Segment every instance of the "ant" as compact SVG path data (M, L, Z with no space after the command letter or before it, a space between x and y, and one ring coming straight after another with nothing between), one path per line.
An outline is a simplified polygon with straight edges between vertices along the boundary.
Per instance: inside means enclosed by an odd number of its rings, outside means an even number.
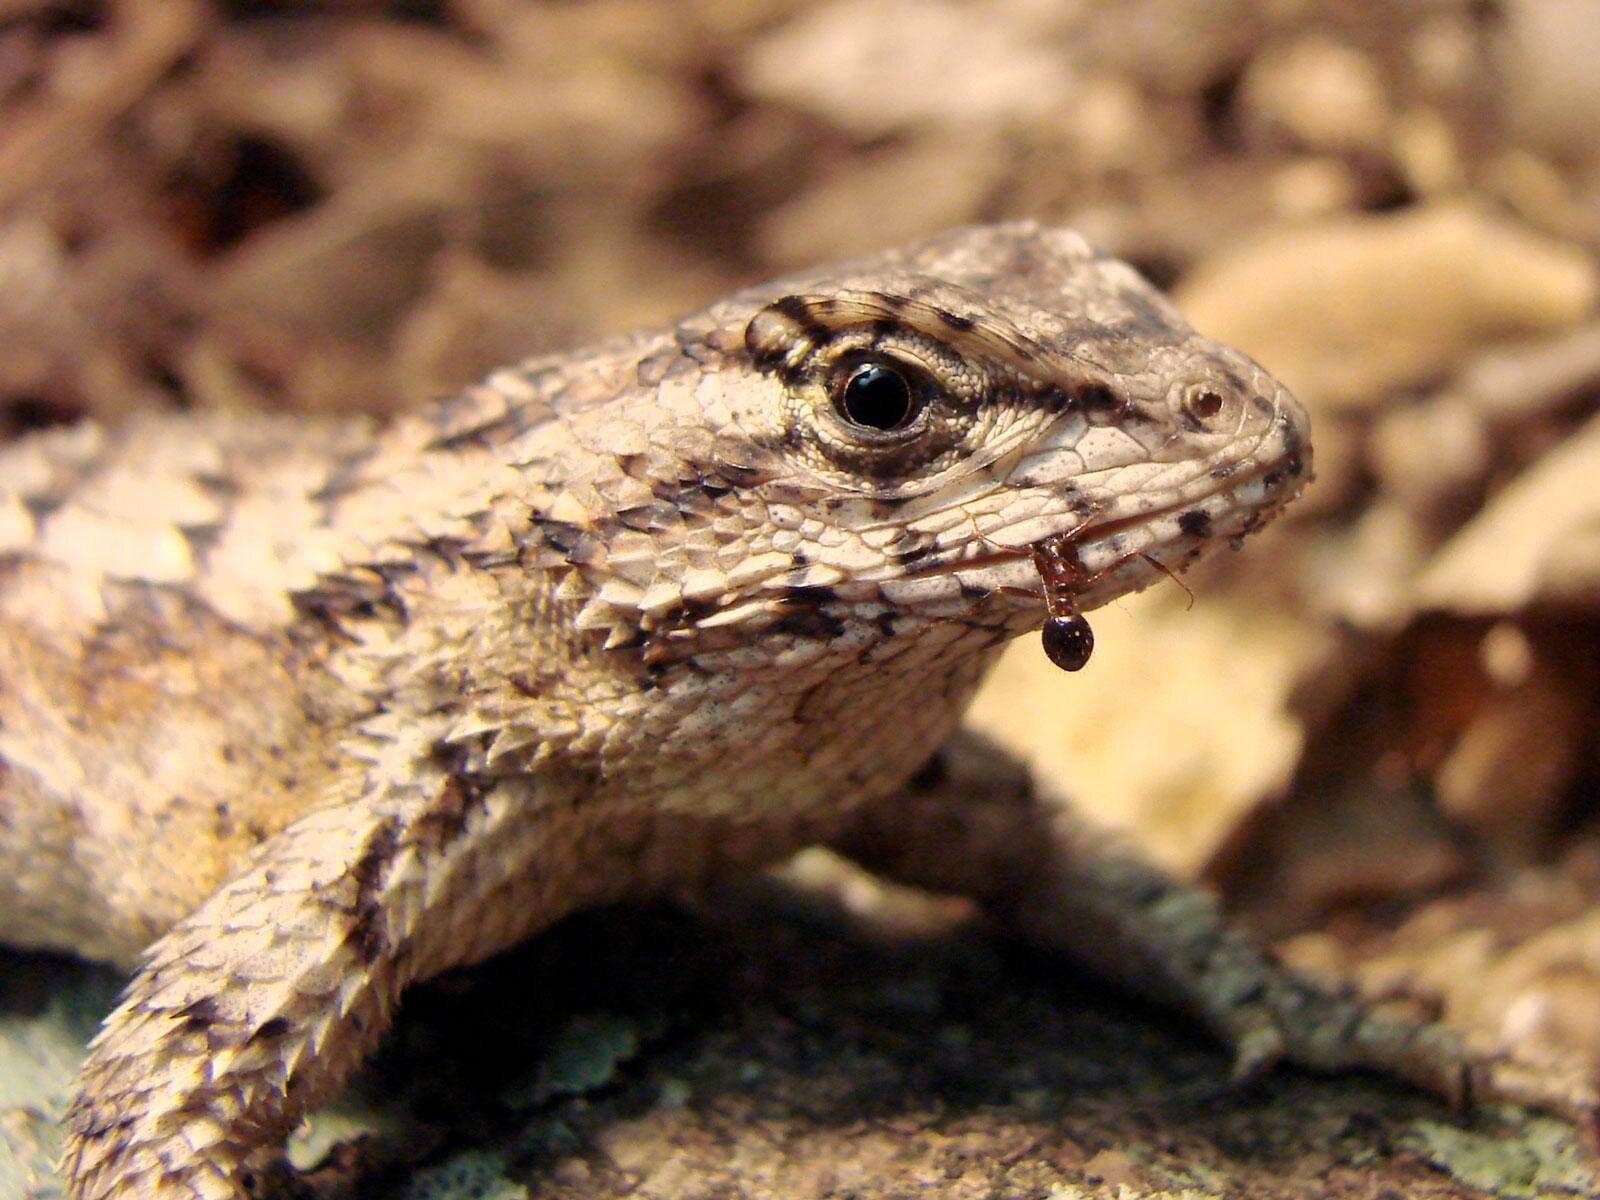
M1087 620L1077 610L1070 597L1088 586L1105 571L1089 576L1080 560L1074 538L1076 531L1044 539L1031 548L1033 562L1041 577L1048 615L1041 632L1043 647L1051 662L1064 671L1072 672L1082 669L1090 659L1094 644L1093 632Z
M1192 605L1193 594L1169 568L1148 554L1137 551L1121 556L1098 571L1089 574L1078 555L1077 542L1086 527L1081 525L1071 531L1046 538L1031 547L1031 556L1041 578L1048 615L1041 632L1043 648L1051 662L1063 671L1076 672L1088 663L1094 647L1093 632L1087 620L1078 611L1072 598L1134 559L1142 559L1172 579L1188 594Z
M1098 512L1092 512L1084 521L1068 531L1052 535L1025 548L1002 545L980 534L980 539L995 547L1001 557L1030 556L1039 574L1048 615L1041 632L1043 647L1050 661L1063 671L1076 672L1088 664L1094 647L1094 636L1088 621L1078 611L1073 598L1135 559L1143 560L1175 582L1188 595L1191 606L1195 596L1173 570L1146 552L1135 551L1122 555L1097 571L1089 572L1080 559L1077 544L1092 527ZM999 592L1036 599L1038 593L1028 589L1002 586Z

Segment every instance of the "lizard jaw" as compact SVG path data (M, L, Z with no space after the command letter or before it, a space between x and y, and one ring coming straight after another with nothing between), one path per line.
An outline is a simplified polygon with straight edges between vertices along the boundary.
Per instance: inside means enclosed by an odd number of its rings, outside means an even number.
M953 585L969 602L1010 601L1005 623L1023 632L1037 624L1049 599L1034 560L1035 547L1052 538L1068 540L1082 567L1083 586L1055 599L1068 601L1075 611L1089 611L1186 569L1223 540L1236 547L1243 537L1266 524L1302 491L1309 478L1304 447L1296 445L1227 478L1211 489L1149 509L1046 534L1021 546L990 542L979 554L932 564L908 573L901 586L921 590Z

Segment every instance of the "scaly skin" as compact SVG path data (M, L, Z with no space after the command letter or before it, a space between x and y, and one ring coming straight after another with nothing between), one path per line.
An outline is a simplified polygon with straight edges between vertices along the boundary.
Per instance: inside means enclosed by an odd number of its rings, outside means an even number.
M1348 1005L1310 1020L1304 1000L1206 908L1176 911L1150 872L1081 854L1030 793L994 801L957 769L945 785L901 786L951 734L985 667L1008 638L1038 628L1045 612L1027 545L1072 530L1087 583L1069 602L1085 612L1255 528L1300 489L1308 459L1304 411L1244 356L1196 335L1134 272L1065 231L1015 225L959 231L906 250L743 292L667 329L521 365L450 401L390 426L265 418L150 418L114 432L82 427L16 443L0 460L0 939L139 966L82 1068L63 1167L69 1197L239 1198L298 1117L337 1088L378 1037L406 984L499 951L578 907L773 862L805 842L831 841L907 878L967 888L1049 943L1097 947L1113 973L1165 990L1234 1042L1247 1069L1286 1054L1324 1066L1368 1062L1449 1091L1461 1082L1453 1047L1362 1021ZM849 374L870 357L914 381L913 415L890 432L853 425L837 402Z

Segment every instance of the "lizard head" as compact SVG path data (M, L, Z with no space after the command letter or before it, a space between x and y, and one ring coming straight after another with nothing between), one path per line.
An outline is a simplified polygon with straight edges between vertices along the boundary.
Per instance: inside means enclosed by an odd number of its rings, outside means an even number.
M775 760L807 767L778 775L817 799L837 785L892 780L910 770L948 733L994 652L1011 637L1046 626L1052 659L1069 666L1088 652L1082 612L1150 583L1258 527L1301 489L1309 465L1306 414L1284 389L1247 358L1195 333L1137 273L1068 232L1026 224L958 230L920 245L734 295L661 334L620 340L584 360L585 392L608 399L563 407L557 397L523 451L551 483L535 503L521 556L556 582L537 592L565 639L562 654L599 672L567 671L576 744L615 745L620 727L651 748L647 769L660 795L715 768L730 795L762 791L762 804L793 801L764 793ZM894 736L839 738L840 724L889 710ZM606 721L591 719L606 695Z
M657 674L692 659L694 670L758 672L777 655L867 659L905 642L994 646L1051 618L1071 617L1150 583L1258 527L1301 489L1309 467L1306 414L1281 386L1245 356L1199 335L1135 272L1068 231L1018 224L955 231L917 246L740 293L684 321L640 358L632 344L618 351L649 398L630 392L625 417L603 405L576 415L566 427L597 465L593 482L567 491L599 498L550 508L551 565L577 570L575 628ZM942 629L925 640L900 636L929 625Z
M737 601L789 607L793 626L807 610L819 629L838 624L841 606L891 614L883 620L952 620L1017 633L1040 624L1047 599L1052 612L1088 610L1188 565L1213 545L1237 542L1299 492L1309 474L1308 418L1293 396L1246 356L1198 334L1131 267L1097 252L1075 233L1018 224L965 230L824 274L790 279L732 299L679 328L679 342L727 354L732 361L699 384L698 402L715 418L717 460L735 467L764 509L759 540L743 547L747 563L764 563ZM1070 550L1071 571L1043 589L1032 549L1049 540Z

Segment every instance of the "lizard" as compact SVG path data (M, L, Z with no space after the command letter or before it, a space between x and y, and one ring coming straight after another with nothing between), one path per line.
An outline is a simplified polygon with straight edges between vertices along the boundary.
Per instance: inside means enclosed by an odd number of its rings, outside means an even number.
M809 844L827 844L896 879L969 894L1030 936L1190 1011L1232 1047L1241 1076L1283 1059L1318 1067L1372 1066L1449 1095L1471 1083L1463 1052L1442 1030L1376 1017L1277 968L1202 895L1085 836L1034 786L1013 779L956 732L964 705L1002 646L1041 625L1060 665L1081 666L1091 644L1083 614L1241 539L1298 495L1309 475L1308 417L1287 390L1243 354L1197 334L1136 271L1069 230L1024 222L959 229L915 245L741 291L667 327L521 363L427 409L389 419L178 413L44 431L0 449L0 942L76 953L131 969L131 981L91 1045L75 1086L61 1171L71 1199L231 1200L255 1193L295 1121L341 1086L383 1032L406 985L497 953L581 907L762 868Z

